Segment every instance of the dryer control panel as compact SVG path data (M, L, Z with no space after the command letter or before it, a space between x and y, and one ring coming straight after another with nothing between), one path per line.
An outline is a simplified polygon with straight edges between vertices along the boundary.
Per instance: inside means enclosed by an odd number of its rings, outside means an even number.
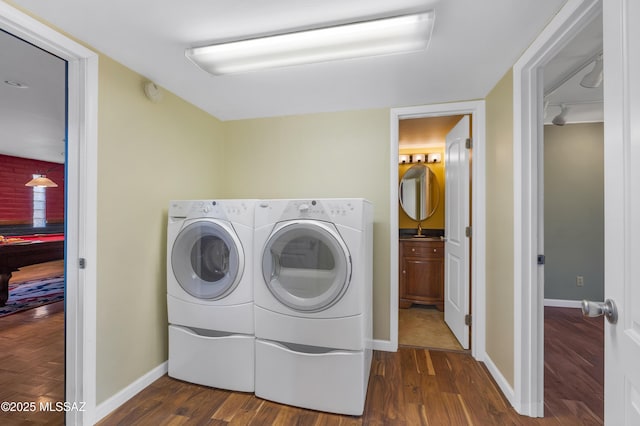
M256 215L258 222L271 223L289 220L304 219L324 221L348 226L358 228L362 227L363 208L363 204L368 202L363 199L296 199L292 200L265 200L260 202ZM271 217L268 220L266 216Z

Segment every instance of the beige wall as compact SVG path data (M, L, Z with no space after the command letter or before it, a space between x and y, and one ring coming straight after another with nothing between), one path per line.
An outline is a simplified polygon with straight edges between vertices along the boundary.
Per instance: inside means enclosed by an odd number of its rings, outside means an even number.
M97 403L102 402L165 361L167 356L166 267L166 225L168 201L179 198L208 198L222 187L222 127L218 120L166 91L162 103L151 103L142 92L144 78L101 54L99 61L98 161L97 370Z
M389 340L389 173L389 111L385 109L227 122L223 123L167 92L163 103L153 104L144 97L142 90L143 77L102 55L99 64L98 229L97 332L97 402L101 403L167 359L166 270L166 224L167 206L170 199L225 197L245 198L344 197L363 197L372 201L375 209L374 242L374 338ZM487 352L509 383L513 384L513 245L512 76L510 71L486 98L487 124Z
M361 197L372 201L374 209L374 338L385 340L390 339L389 320L389 265L390 261L389 244L389 172L389 149L390 121L388 109L356 111L225 122L225 183L225 188L221 195L242 198L257 198Z
M514 382L514 323L513 242L513 202L513 74L511 69L486 97L486 143L486 281L486 352L507 381L513 386Z

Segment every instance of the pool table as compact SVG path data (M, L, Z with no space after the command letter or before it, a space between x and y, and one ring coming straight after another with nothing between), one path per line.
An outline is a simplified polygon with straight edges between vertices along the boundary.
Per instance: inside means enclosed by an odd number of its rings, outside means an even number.
M8 298L8 291L9 281L15 271L24 266L62 259L64 258L64 234L37 234L23 236L9 237L5 238L5 242L0 242L0 306L4 306Z

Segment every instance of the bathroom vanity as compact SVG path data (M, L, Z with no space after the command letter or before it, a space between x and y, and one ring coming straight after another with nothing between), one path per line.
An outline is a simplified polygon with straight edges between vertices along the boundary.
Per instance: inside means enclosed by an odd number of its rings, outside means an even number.
M399 308L409 308L412 304L435 305L438 310L444 310L444 239L439 236L444 235L444 229L433 229L423 230L421 224L435 213L440 201L439 186L435 175L431 169L424 164L414 164L402 176L399 188L399 201L402 209L407 216L418 223L417 229L400 229L399 272Z
M413 304L433 305L440 310L444 310L444 241L439 238L427 238L400 238L399 291L399 308L408 308Z

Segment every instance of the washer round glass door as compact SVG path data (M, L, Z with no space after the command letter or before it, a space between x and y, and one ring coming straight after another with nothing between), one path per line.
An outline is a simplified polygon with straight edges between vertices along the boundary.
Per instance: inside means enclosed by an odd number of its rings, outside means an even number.
M181 287L192 296L201 299L220 299L233 291L239 282L244 269L244 257L241 244L232 228L223 222L204 219L199 219L186 223L178 235L173 245L171 256L171 261L174 274Z
M280 226L272 233L265 246L262 258L262 269L265 282L274 297L286 306L297 311L314 312L324 310L336 303L346 293L351 277L351 259L347 248L335 228L323 222L299 220L287 222Z

